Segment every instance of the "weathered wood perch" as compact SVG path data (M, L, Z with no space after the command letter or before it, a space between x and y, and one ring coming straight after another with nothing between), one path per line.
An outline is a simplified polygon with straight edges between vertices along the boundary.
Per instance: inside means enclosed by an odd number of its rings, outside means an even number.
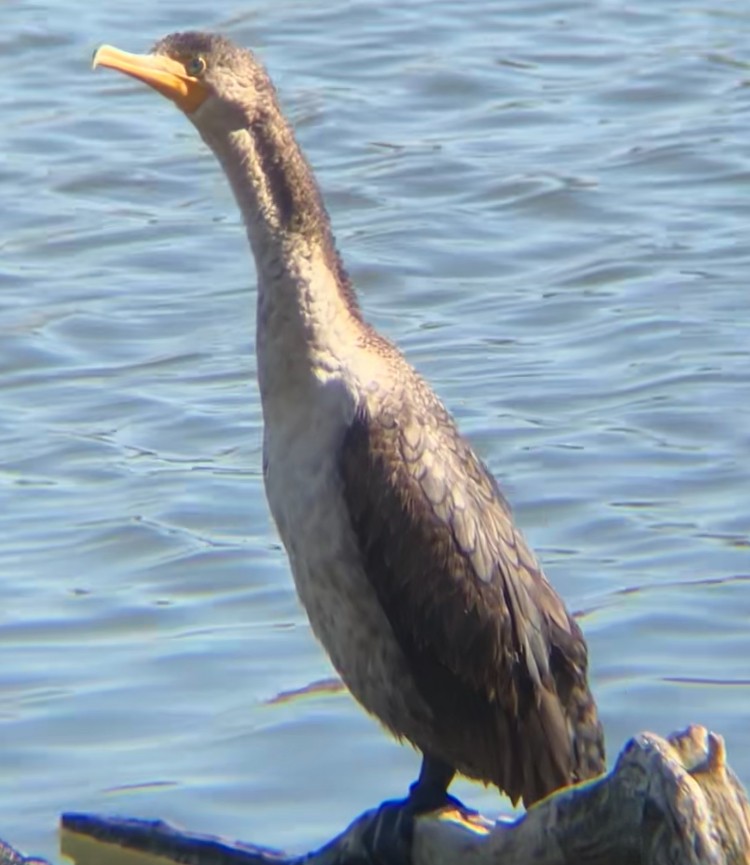
M560 791L537 805L517 820L494 823L450 810L417 819L409 855L413 865L456 863L460 865L569 865L737 865L750 863L750 804L741 784L726 763L723 739L697 725L666 739L644 732L627 743L611 772L596 781ZM153 861L213 865L362 865L373 862L372 841L383 828L381 811L375 809L360 816L347 830L320 850L297 858L256 846L229 843L213 837L184 833L164 823L73 814L62 816L62 852L80 865L108 865L127 850L129 863L144 863ZM30 861L0 842L0 865L27 865ZM404 839L393 838L393 846Z

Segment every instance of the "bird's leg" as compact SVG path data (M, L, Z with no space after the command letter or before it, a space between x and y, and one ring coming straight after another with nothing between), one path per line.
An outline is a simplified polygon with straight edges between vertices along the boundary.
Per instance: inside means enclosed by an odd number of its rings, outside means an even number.
M455 769L440 759L424 753L419 776L416 782L411 785L408 801L415 814L424 813L450 805L465 810L462 804L456 799L448 795L447 790L455 774Z

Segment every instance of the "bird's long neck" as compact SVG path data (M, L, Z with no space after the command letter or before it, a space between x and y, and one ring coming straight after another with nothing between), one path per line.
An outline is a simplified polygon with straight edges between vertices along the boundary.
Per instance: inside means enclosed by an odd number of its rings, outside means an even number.
M348 342L356 341L362 325L356 299L336 249L328 217L312 172L278 106L272 103L251 119L244 118L233 131L216 138L203 135L222 163L243 214L256 264L258 283L257 349L261 395L265 397L270 391L293 390L304 384L316 365L336 367Z

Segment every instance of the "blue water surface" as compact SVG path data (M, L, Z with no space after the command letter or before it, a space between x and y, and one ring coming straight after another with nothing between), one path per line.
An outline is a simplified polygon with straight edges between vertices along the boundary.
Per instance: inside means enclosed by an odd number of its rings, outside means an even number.
M0 584L0 835L29 852L57 857L57 815L65 810L161 817L195 829L302 851L328 839L364 808L403 793L417 771L418 755L393 741L330 681L333 669L311 636L265 504L261 474L261 423L253 356L254 274L237 210L219 167L179 112L147 88L111 72L89 70L90 53L103 41L137 52L176 29L216 29L255 49L268 65L324 191L339 243L369 318L400 345L446 401L508 492L522 527L588 636L592 679L612 755L640 729L666 733L696 721L725 735L731 766L750 785L750 330L748 310L750 183L750 10L735 2L532 0L496 3L479 0L283 0L274 4L45 1L4 5L0 35L5 85L0 91ZM490 814L510 809L492 790L458 783L456 793Z

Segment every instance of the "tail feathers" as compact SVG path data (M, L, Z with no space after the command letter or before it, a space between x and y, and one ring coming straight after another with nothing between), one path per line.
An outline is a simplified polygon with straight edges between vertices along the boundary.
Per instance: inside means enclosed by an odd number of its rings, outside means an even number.
M558 789L573 783L573 759L569 724L556 695L542 688L537 696L538 702L531 707L527 717L523 719L522 750L522 771L523 785L521 796L527 807Z
M605 770L603 734L593 699L587 689L575 693L572 704L563 705L555 692L542 688L537 694L537 700L521 723L523 731L521 737L521 766L522 788L519 792L527 807L563 787L595 777Z
M574 780L578 782L594 778L606 771L606 761L603 729L599 720L595 701L586 687L574 690L570 716L573 729L574 760Z

